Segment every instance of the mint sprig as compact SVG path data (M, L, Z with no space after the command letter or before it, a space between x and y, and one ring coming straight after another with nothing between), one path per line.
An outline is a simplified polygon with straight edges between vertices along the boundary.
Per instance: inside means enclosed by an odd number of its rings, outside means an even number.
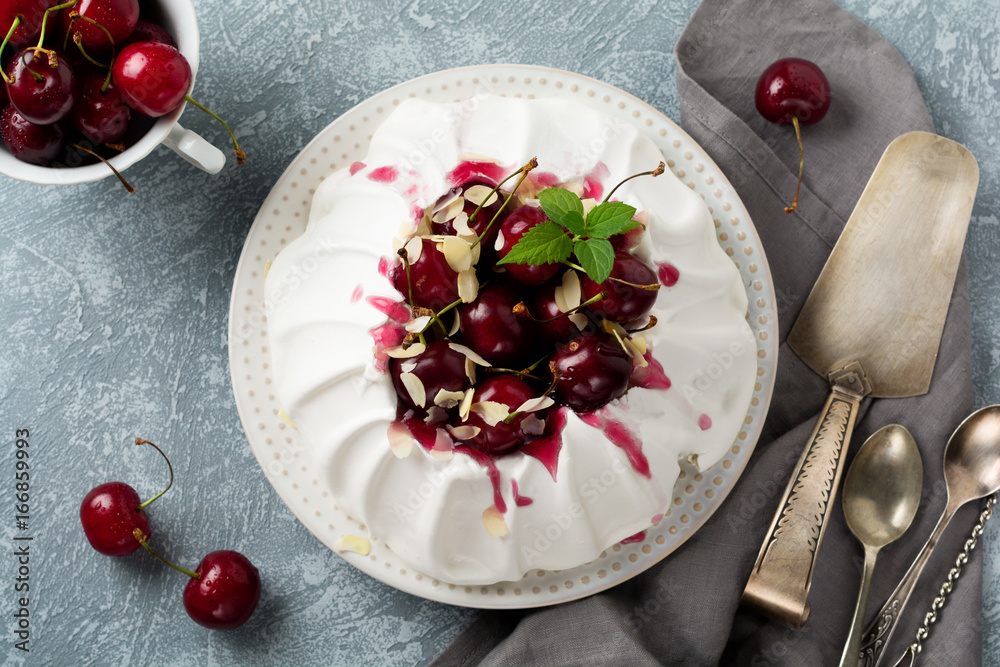
M614 264L614 250L607 238L633 230L641 224L632 219L637 209L621 202L605 202L594 207L585 216L582 202L578 196L563 188L554 187L539 191L538 198L542 208L549 220L536 225L523 235L499 264L512 263L538 265L567 261L574 253L586 274L598 284L608 279Z

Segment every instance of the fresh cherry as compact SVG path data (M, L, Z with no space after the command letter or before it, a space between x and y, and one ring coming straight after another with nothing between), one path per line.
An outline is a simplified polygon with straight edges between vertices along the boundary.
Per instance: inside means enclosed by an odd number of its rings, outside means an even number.
M399 401L409 407L424 410L432 406L439 391L464 392L472 385L465 371L466 356L450 347L448 340L441 339L430 343L424 352L416 357L405 359L391 359L389 366L390 376ZM420 380L424 387L426 398L423 406L416 406L400 375L405 372L412 373Z
M122 482L112 482L101 484L90 491L81 503L80 517L84 532L93 548L104 555L120 557L133 553L141 546L142 541L136 536L142 534L143 540L150 535L150 527L144 508L168 491L173 482L173 471L169 461L160 448L144 440L137 439L135 444L150 444L164 457L170 469L170 482L165 489L145 503L141 502L138 493L130 486Z
M12 105L7 105L0 115L0 135L12 156L24 162L43 166L47 166L60 155L65 145L63 129L60 124L36 125L23 118Z
M510 253L516 243L534 226L548 220L547 216L542 209L528 205L524 205L511 212L506 218L500 228L500 234L502 238L502 244L498 251L499 257L504 258ZM510 263L504 265L509 275L518 282L529 285L539 285L551 279L559 270L561 265L557 263L550 263L538 265Z
M64 55L52 52L56 66L50 66L49 56L42 52L36 52L32 49L25 49L18 52L7 66L7 77L13 80L6 84L7 92L10 102L26 120L38 125L47 125L57 122L69 113L79 95L79 87L73 71Z
M804 164L800 125L809 125L820 121L828 111L831 101L831 91L829 83L821 69L813 62L797 58L784 58L773 63L764 70L757 83L755 91L755 104L758 111L766 120L781 125L794 124L800 152L799 176L793 204L785 209L786 213L791 213L797 205Z
M46 9L57 4L59 0L1 0L0 5L0 42L9 34L8 44L16 48L22 48L37 43L41 35L42 21ZM11 28L17 18L19 26L11 32Z
M658 278L655 272L643 262L629 253L619 252L615 254L614 264L609 279L601 283L596 283L588 276L584 274L581 278L582 299L586 301L603 292L605 297L589 306L592 311L614 322L631 322L647 314L655 302L659 285Z
M534 321L514 313L514 307L521 301L518 290L498 279L479 290L478 298L472 303L459 306L461 330L466 345L494 365L513 369L519 363L530 363L537 347L537 331Z
M195 622L209 629L228 630L239 627L249 619L258 604L261 591L261 582L258 569L244 556L236 551L221 550L208 553L199 564L192 579L186 585L183 595L184 608Z
M160 117L172 111L183 102L191 87L193 76L188 60L174 47L160 42L147 41L128 44L116 58L113 67L113 80L127 103L134 109L150 117Z
M106 77L98 73L90 73L85 76L81 85L81 97L72 110L71 116L74 126L88 139L96 143L112 143L120 141L126 133L131 112L115 85L111 83L104 89Z
M516 415L509 421L500 421L491 427L478 412L472 411L465 423L480 429L478 434L464 442L490 454L500 454L511 450L525 443L531 437L522 430L522 423L531 413ZM523 380L513 375L504 374L488 378L477 385L472 404L485 401L501 403L507 406L512 413L526 401L537 396L536 392Z
M628 388L632 365L631 360L620 344L610 336L599 332L589 332L581 335L570 342L558 348L549 360L549 367L554 379L553 398L558 402L566 405L578 412L589 412L601 407L624 393Z
M122 482L109 482L97 486L86 495L80 507L80 517L84 531L92 547L106 556L121 557L134 553L140 547L140 543L134 536L134 531L139 528L145 536L150 534L149 522L144 510L140 509L141 501L136 491L130 486Z
M177 44L173 37L162 27L156 24L140 19L136 24L132 33L124 46L128 44L147 41L164 43L176 48Z
M438 311L459 298L456 272L449 266L443 253L437 249L437 243L429 239L422 239L420 255L416 262L410 264L408 276L405 264L399 260L390 270L388 276L393 285L413 307L423 307Z
M80 33L84 50L90 55L107 54L122 47L130 37L139 19L140 10L138 0L80 0L71 10L62 14L61 35ZM80 14L74 21L73 13Z

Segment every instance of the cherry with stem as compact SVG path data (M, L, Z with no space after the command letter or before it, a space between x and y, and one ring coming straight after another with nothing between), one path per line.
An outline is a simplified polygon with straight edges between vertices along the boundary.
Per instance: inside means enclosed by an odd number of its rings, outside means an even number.
M135 188L128 183L117 169L105 158L94 151L81 145L76 143L73 143L68 146L87 153L98 159L110 169L129 193L135 193Z

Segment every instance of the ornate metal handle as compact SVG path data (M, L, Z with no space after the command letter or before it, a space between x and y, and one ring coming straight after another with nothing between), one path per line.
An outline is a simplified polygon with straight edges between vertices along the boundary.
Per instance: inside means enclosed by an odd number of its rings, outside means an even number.
M808 595L815 566L844 466L843 453L852 435L861 400L871 389L859 364L854 362L830 375L831 393L786 488L742 597L742 604L773 618L798 626L806 620L809 614Z
M937 596L932 603L931 610L926 614L921 628L917 631L914 642L909 645L893 667L899 667L909 655L911 665L915 664L916 656L922 651L922 642L928 637L930 628L937 620L937 613L944 607L947 596L952 590L954 583L959 577L963 567L968 561L970 553L975 547L984 530L985 525L991 516L993 508L997 500L997 493L989 497L976 525L973 529L970 538L966 541L963 549L956 559L955 564L949 572L946 580L942 585Z

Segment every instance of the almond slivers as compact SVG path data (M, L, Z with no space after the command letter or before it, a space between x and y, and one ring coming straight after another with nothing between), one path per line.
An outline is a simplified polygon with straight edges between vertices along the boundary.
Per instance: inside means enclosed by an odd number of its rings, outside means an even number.
M495 203L498 199L497 193L491 188L484 185L475 185L465 190L464 195L465 199L477 206L487 207Z
M500 538L508 535L508 528L503 515L495 506L489 506L483 513L482 518L483 524L491 538Z
M444 389L440 389L434 398L434 405L445 409L449 409L458 405L464 399L465 393L460 391L449 391Z
M447 236L443 243L443 253L448 264L451 269L460 274L469 270L472 266L472 251L471 244L463 238L456 236ZM461 285L461 275L459 281Z
M579 306L581 302L582 291L578 274L574 270L570 269L564 273L561 285L555 288L554 293L554 299L557 306L561 312L565 313Z
M455 351L462 353L464 355L480 366L491 367L491 364L478 354L466 346L449 342L449 347Z
M426 350L426 346L422 343L415 343L406 348L401 345L386 349L385 354L391 358L404 359L418 356Z
M472 303L478 296L479 283L475 271L471 268L458 273L457 285L459 296L464 303Z
M517 408L515 412L524 412L528 413L546 409L555 403L551 397L545 396L541 396L530 399L526 401Z
M401 373L399 378L409 394L414 404L418 407L425 408L426 400L426 391L422 381L419 377L412 373Z
M413 447L414 439L411 432L404 424L394 421L389 426L387 433L387 438L393 455L397 458L405 458L411 454Z
M483 401L471 405L471 412L475 413L481 417L490 427L494 427L509 416L510 412L508 406L502 403L491 401Z
M362 556L368 556L371 549L370 541L365 538L350 534L345 534L334 543L333 548L339 552L351 552L356 553Z

